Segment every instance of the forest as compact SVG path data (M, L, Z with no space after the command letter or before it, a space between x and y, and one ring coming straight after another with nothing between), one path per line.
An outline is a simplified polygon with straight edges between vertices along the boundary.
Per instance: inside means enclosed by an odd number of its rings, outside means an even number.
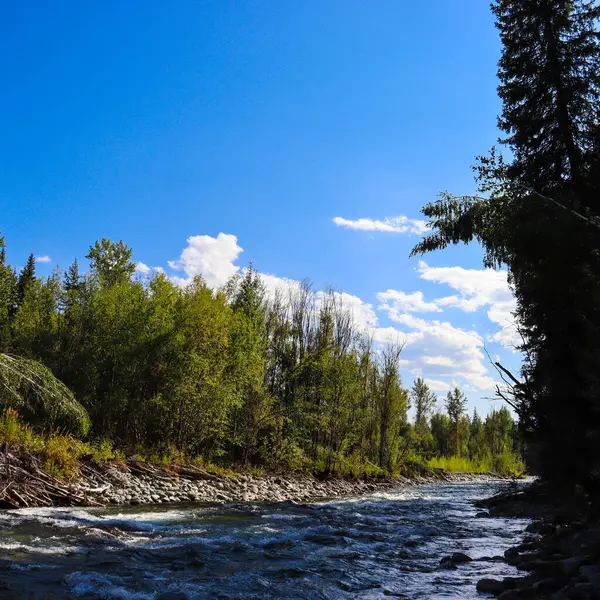
M476 412L469 418L465 394L455 388L438 407L438 398L419 377L408 390L400 378L401 343L376 344L367 332L358 330L339 292L315 293L308 283L269 295L252 264L217 291L209 288L200 276L184 288L174 284L162 271L150 278L137 275L130 247L102 238L89 248L85 273L76 261L64 272L57 268L47 277L38 277L33 254L19 272L7 263L5 240L0 238L0 396L7 414L0 424L0 433L12 427L15 413L33 431L52 440L84 439L117 450L127 456L192 458L227 467L360 475L400 473L407 464L418 463L458 470L522 472L521 446L518 430L507 407L492 411L484 420ZM412 405L414 420L408 417Z

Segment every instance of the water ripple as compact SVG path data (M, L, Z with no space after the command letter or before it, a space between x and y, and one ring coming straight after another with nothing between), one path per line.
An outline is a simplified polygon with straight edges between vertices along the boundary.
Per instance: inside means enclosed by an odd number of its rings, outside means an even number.
M434 485L312 504L239 504L227 506L197 506L95 509L30 509L0 512L0 568L0 597L145 600L187 599L191 600L350 599L371 600L389 598L478 598L474 585L478 578L515 574L512 568L494 558L519 540L526 521L476 516L472 500L490 495L497 487L489 483ZM451 571L440 567L440 557L454 552L465 552L476 560Z

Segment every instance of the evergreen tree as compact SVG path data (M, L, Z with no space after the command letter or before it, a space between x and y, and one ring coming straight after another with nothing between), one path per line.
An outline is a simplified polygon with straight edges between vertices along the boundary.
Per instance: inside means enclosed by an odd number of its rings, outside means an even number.
M10 321L14 313L14 302L16 287L16 278L13 270L6 262L6 258L5 237L0 235L0 352L5 352L9 349L10 343Z
M452 430L451 444L452 452L457 456L461 454L462 446L462 442L464 439L464 431L463 420L467 402L466 396L457 387L452 391L447 393L446 402L446 409L449 417Z
M133 275L135 271L135 264L131 261L132 250L121 241L115 243L106 237L101 240L95 242L94 246L90 246L89 251L86 257L90 262L91 269L97 276L101 284L109 287L119 282L130 279Z
M64 288L66 292L79 291L82 284L81 276L79 272L79 266L76 258L65 273L64 282Z
M470 423L470 431L468 448L469 450L469 458L475 462L482 462L486 457L486 455L489 451L486 441L483 421L475 408Z
M452 446L451 439L452 435L451 431L452 427L448 416L440 412L438 412L431 416L431 429L433 437L435 441L436 451L436 456L445 457L452 455Z
M429 419L437 401L437 397L430 389L423 379L418 377L414 382L410 395L412 403L415 409L415 428L418 433L424 433L427 429Z
M443 195L438 202L423 208L434 230L412 252L420 253L475 239L484 245L486 266L507 265L518 304L517 315L528 360L524 368L525 383L515 387L514 407L542 449L541 462L544 476L562 482L582 482L596 505L600 507L600 385L596 374L600 371L600 260L596 220L600 213L598 184L600 112L599 92L600 39L598 35L599 5L585 0L495 0L493 7L504 48L499 65L500 91L503 107L499 122L512 156L507 162L494 151L482 159L477 169L481 192L490 195L486 198Z
M28 288L35 279L35 257L33 253L29 255L26 265L20 272L16 288L16 305L19 306L23 304Z

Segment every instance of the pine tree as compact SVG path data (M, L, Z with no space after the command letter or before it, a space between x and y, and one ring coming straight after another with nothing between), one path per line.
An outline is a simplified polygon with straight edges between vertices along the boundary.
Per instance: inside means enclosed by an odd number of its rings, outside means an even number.
M412 252L421 253L476 239L484 245L486 267L507 266L518 303L517 315L528 360L524 368L525 383L519 387L515 407L542 449L542 472L549 479L582 483L600 507L600 383L596 377L600 369L600 256L598 252L598 229L593 223L600 214L598 165L600 120L600 42L597 29L600 9L596 2L581 0L495 0L493 8L503 45L498 74L500 79L499 93L504 107L498 123L507 136L502 142L510 148L512 159L506 162L496 151L481 159L477 169L481 191L490 197L457 197L447 194L423 209L434 230Z
M72 263L65 274L64 281L64 287L66 291L79 291L81 284L81 277L79 272L79 268L77 259Z
M30 254L24 268L20 272L16 288L16 303L18 307L23 303L29 286L35 279L35 258L34 254Z
M418 433L422 433L428 428L428 421L435 406L437 401L437 397L430 389L423 379L419 377L414 382L413 388L410 393L412 404L415 409L415 428Z
M462 447L462 422L467 404L466 396L457 388L452 391L447 393L446 402L446 409L451 423L452 431L452 443L453 453L456 455L460 455Z
M510 179L548 193L573 193L570 198L562 198L574 208L578 208L586 187L586 171L591 158L599 108L599 43L595 24L600 15L600 6L588 0L496 0L492 7L503 46L498 73L501 82L498 91L504 106L498 124L508 136L504 141L513 150L515 158L508 166L506 175ZM570 190L564 190L565 181Z
M4 352L9 349L10 341L10 321L14 313L14 303L16 283L14 272L10 266L6 264L6 258L5 237L0 235L0 352Z
M81 293L83 284L83 280L79 272L79 268L77 259L75 259L64 275L62 286L62 290L61 307L64 312L68 311L73 305L77 303Z

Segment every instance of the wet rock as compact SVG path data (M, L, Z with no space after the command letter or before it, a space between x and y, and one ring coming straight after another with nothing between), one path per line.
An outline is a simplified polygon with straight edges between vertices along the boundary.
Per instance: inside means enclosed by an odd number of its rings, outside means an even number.
M499 600L520 600L525 596L522 596L519 590L511 589L513 590L507 590L501 593L499 597Z
M486 578L479 580L476 586L477 591L487 593L498 595L504 591L504 585L503 581L498 580L490 578Z
M542 535L546 535L554 533L555 529L553 525L546 523L542 521L535 521L527 526L526 531L532 533L537 533Z
M580 582L569 588L565 591L565 595L569 598L575 600L590 600L594 598L598 598L597 591L592 584L588 583Z
M444 557L440 560L440 565L444 568L450 568L454 567L458 564L469 562L471 562L473 559L467 555L459 552L456 552L451 555Z
M547 595L559 590L561 586L560 582L553 578L545 578L536 582L533 587L535 591L541 594Z
M475 559L474 560L478 562L505 562L505 560L503 556L497 555L495 556L485 556Z
M584 561L584 557L576 556L559 561L560 569L563 573L569 576L572 576L578 573L580 568Z
M580 567L579 571L581 578L590 583L595 587L600 590L600 567L597 565L584 565Z

